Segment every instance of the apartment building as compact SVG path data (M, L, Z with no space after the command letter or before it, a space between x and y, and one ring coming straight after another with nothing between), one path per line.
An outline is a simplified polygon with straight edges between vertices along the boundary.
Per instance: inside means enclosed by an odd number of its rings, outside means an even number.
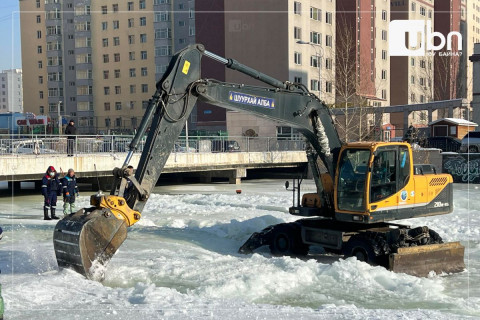
M155 90L156 80L160 78L174 53L194 41L195 30L194 13L194 1L182 0L134 0L130 1L84 0L20 0L22 47L22 63L29 69L24 76L24 87L35 95L27 100L25 111L49 115L53 123L57 123L57 109L60 104L62 117L76 119L80 133L110 132L123 133L131 133L139 124L149 100ZM31 59L32 52L36 52L35 59Z
M9 70L5 70L0 73L0 113L23 112L23 99L22 76L22 69L13 69Z
M434 100L434 56L428 52L423 56L390 56L390 105L402 105L429 102ZM398 0L390 2L391 20L421 20L425 21L425 30L431 33L434 33L434 0ZM408 123L404 123L403 118L403 113L392 113L390 116L390 122L398 129L401 136L403 130L412 124L417 125L426 125L428 122L428 116L426 112L422 111L416 111L409 115ZM418 48L423 39L418 39L418 45L414 48ZM389 41L395 41L395 39L389 39Z
M242 63L283 81L302 83L328 103L333 104L335 100L334 56L335 52L335 0L268 0L260 1L246 0L242 1L228 0L219 1L196 1L196 12L197 42L204 44L207 50L228 58L234 58ZM290 127L252 116L235 112L228 112L224 109L204 104L198 104L197 120L199 128L214 130L226 129L230 135L256 134L266 136L286 136L295 134ZM205 58L202 63L202 76L214 78L223 81L263 86L268 86L238 72L226 69L223 65Z
M466 74L466 97L468 101L473 101L473 63L468 60L468 57L473 56L474 44L476 43L480 43L480 0L462 0L461 5L461 13L462 21L466 21L466 27L462 29L463 41L464 45L462 58L465 60L463 64L465 66Z

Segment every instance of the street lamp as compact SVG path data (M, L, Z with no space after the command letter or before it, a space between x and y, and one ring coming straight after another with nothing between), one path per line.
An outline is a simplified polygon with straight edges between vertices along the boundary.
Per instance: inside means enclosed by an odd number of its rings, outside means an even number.
M317 61L319 73L318 76L318 92L319 90L318 97L320 100L321 96L321 60L323 56L323 49L319 44L315 44L307 41L304 41L300 40L295 43L300 44L310 45L314 48L318 61ZM319 48L321 53L321 56L319 53L317 49L318 48Z
M58 117L58 121L59 135L63 134L61 133L62 129L61 131L62 125L62 119L60 113L60 107L62 103L62 101L58 101L57 108Z

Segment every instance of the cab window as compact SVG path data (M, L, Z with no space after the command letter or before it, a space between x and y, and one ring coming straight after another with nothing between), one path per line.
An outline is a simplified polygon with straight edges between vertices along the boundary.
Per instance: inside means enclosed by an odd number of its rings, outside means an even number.
M397 150L384 150L378 149L374 157L371 173L371 179L370 202L376 202L384 199L396 193L397 191L397 180L395 166L396 168Z
M341 155L339 166L339 170L337 196L337 202L339 210L354 211L358 211L363 212L365 209L365 186L368 164L370 157L370 150L354 149L346 149Z

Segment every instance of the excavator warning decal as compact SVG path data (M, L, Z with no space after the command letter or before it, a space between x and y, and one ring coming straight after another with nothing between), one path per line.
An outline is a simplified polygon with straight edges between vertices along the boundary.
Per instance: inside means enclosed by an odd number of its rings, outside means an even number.
M189 70L190 64L190 62L186 60L183 67L182 72L183 73L187 75Z
M275 99L257 96L231 91L229 93L229 101L231 101L237 103L266 108L273 109L275 108Z

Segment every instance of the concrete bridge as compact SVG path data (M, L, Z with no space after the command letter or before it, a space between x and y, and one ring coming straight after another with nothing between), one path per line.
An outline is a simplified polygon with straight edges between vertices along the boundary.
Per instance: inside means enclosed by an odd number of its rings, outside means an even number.
M211 178L216 177L228 178L230 183L240 183L241 178L246 177L248 169L291 167L298 167L307 162L305 151L273 151L269 152L235 152L213 153L172 153L169 158L162 173L200 172L204 182L208 182ZM0 173L0 181L7 181L18 185L21 181L39 181L45 173L48 166L53 165L59 173L61 167L65 172L72 167L76 172L77 177L82 178L111 177L113 168L122 166L127 153L108 154L104 153L93 153L91 154L82 154L72 157L60 154L56 155L8 155L0 156L0 168L4 169ZM136 153L130 163L136 168L140 158L140 153Z

